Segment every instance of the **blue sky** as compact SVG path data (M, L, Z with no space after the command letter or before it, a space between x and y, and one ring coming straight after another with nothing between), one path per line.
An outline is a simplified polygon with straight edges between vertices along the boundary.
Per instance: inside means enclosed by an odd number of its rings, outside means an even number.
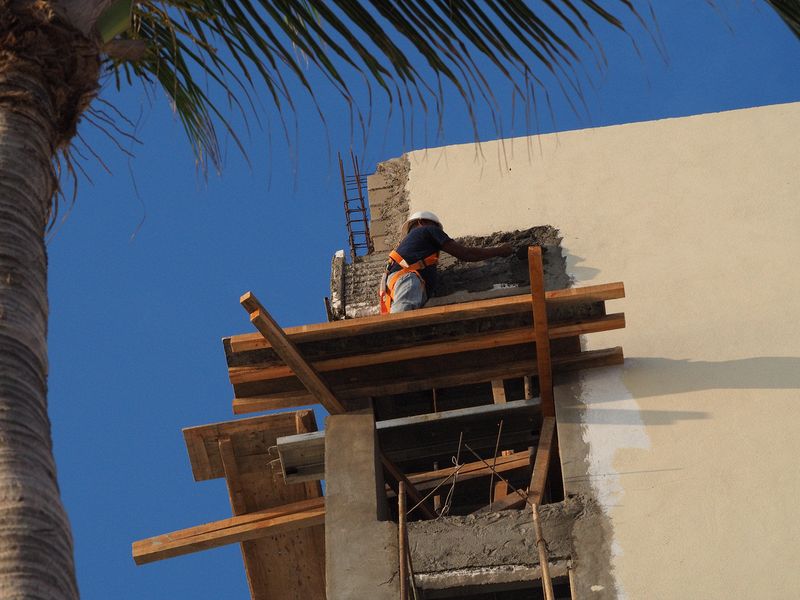
M250 165L231 149L222 176L199 177L181 129L160 94L148 100L138 87L118 93L108 88L103 96L139 124L136 133L141 142L131 160L87 126L82 135L102 153L111 175L90 159L85 164L93 183L81 179L78 201L50 240L50 410L60 485L73 528L79 583L84 599L212 599L249 597L239 550L235 545L136 568L129 546L135 540L231 515L223 481L194 483L181 433L183 427L232 419L231 394L220 338L251 329L237 298L252 289L283 326L323 321L331 254L346 244L338 170L326 147L347 152L352 138L343 104L327 91L319 99L328 110L328 128L322 127L306 99L299 96L298 134L289 148L279 137L254 128L247 143ZM610 66L600 75L587 64L596 87L585 94L590 117L576 115L556 92L553 96L554 123L542 120L543 132L656 119L800 100L800 43L763 1L718 1L716 10L701 0L653 2L668 58L665 62L642 29L631 29L642 53L638 57L627 38L601 27L600 34ZM424 134L404 138L397 117L384 132L388 106L380 97L373 102L375 124L366 149L357 147L371 173L377 162L423 146ZM473 136L464 110L449 92L444 135L430 145L470 142ZM505 123L504 134L522 134L522 128L510 129L511 98L506 86L498 80L495 88ZM478 122L483 140L497 136L486 109L479 111ZM273 112L264 98L264 118Z

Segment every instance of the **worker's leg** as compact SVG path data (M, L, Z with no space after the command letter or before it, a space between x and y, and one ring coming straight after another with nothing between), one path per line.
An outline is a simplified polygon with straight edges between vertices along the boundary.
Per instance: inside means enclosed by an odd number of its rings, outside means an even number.
M427 299L423 283L419 277L412 273L407 273L399 278L394 287L393 292L393 300L391 306L390 312L394 313L417 309L422 307L425 303Z

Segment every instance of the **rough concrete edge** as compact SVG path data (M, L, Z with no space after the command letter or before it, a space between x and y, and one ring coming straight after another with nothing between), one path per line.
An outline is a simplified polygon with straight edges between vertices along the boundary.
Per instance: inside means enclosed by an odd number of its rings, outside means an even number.
M411 165L407 154L378 163L375 173L372 175L375 187L368 186L368 194L371 216L370 229L375 233L379 232L383 235L374 235L373 240L375 251L388 251L395 247L400 240L400 228L407 218L409 209L409 194L407 187ZM376 192L380 192L381 200L376 202Z
M562 431L565 421L560 414L563 410L580 411L585 408L584 393L580 373L559 375L556 395L559 453L563 473L565 473L564 456L574 456L570 470L571 476L564 480L565 494L569 496L580 494L586 498L590 506L594 507L592 520L577 520L572 530L574 587L574 592L578 598L591 597L600 600L612 600L619 597L620 589L613 571L613 530L610 516L601 502L589 476L590 451L584 440L585 423L579 421L580 436L576 430L569 432ZM579 463L580 471L576 474L576 467ZM571 406L564 406L563 402L569 402Z
M469 569L457 569L432 573L422 573L414 575L415 584L422 590L440 590L464 587L488 587L493 585L541 580L542 576L541 566L522 565L505 565L493 567L481 567ZM549 562L550 572L551 577L559 577L566 576L570 564L569 560L561 559Z
M343 250L339 250L333 255L331 263L330 294L330 303L332 316L336 319L341 319L346 315L344 271L345 259Z

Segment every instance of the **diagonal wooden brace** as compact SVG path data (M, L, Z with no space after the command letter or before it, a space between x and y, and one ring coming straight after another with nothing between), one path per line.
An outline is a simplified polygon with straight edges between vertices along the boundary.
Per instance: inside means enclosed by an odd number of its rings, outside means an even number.
M313 396L332 414L338 414L346 412L346 410L312 366L305 360L295 345L251 292L248 292L241 297L240 302L250 316L250 320L256 328L269 342L276 353L294 372L298 378Z

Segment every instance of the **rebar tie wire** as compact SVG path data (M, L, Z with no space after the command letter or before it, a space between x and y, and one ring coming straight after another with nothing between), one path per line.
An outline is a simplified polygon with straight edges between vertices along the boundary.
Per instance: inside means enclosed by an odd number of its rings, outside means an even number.
M442 481L414 506L406 512L407 516L409 514L423 503L452 478L453 478L453 483L449 492L446 500L440 512L439 517L443 516L449 506L456 481L458 472L466 465L464 464L459 464L461 449L463 438L463 430L460 434L456 457L450 457L456 469Z

